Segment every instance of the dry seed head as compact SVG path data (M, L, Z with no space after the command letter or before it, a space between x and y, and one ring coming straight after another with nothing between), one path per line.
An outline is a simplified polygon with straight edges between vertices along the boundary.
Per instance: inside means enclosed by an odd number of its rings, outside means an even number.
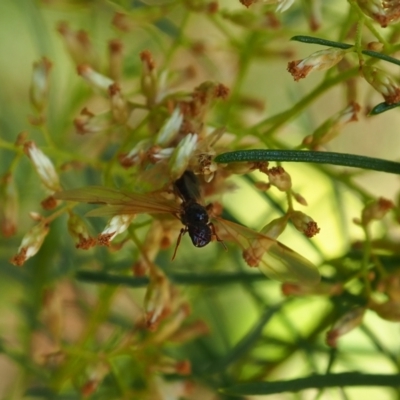
M38 252L42 245L45 238L49 231L49 225L43 221L42 221L31 229L23 238L22 242L18 250L18 253L9 261L13 264L19 266L23 265L25 261L33 256Z
M39 176L43 185L47 188L52 192L56 192L61 190L59 179L58 175L53 164L49 158L39 149L33 141L29 141L24 144L24 150L25 154L29 157L33 164L35 169Z
M305 78L310 72L327 70L328 69L340 62L346 53L347 51L333 48L329 48L324 50L318 51L312 54L306 58L302 60L298 60L289 62L287 69L291 74L295 81Z

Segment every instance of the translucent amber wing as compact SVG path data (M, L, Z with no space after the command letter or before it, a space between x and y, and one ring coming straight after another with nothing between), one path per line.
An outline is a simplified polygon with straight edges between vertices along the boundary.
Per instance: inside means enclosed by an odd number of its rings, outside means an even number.
M302 256L276 240L238 224L220 218L216 218L216 228L217 234L222 240L231 241L237 244L243 251L243 256L247 264L251 266L256 266L268 277L282 281L296 282L307 285L316 285L320 280L320 276L318 270L314 264Z
M56 193L54 197L58 199L85 203L94 204L102 204L106 206L93 210L88 213L89 216L111 216L119 214L164 213L178 214L180 211L180 206L173 201L166 200L159 195L153 193L143 194L123 192L109 188L96 186L74 189Z

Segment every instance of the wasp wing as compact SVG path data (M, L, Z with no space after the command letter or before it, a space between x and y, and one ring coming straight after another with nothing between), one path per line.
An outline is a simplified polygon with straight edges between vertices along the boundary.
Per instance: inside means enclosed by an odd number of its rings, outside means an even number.
M296 252L274 239L238 224L219 218L215 218L216 224L216 232L219 238L223 240L235 242L239 247L243 249L243 256L247 264L251 266L257 266L268 277L282 281L287 281L296 282L307 285L316 285L320 280L320 276L317 267L308 260Z
M179 205L172 201L170 201L155 193L141 194L124 192L109 188L98 186L93 186L76 189L68 190L56 193L54 196L56 199L72 201L93 204L100 204L107 205L91 211L86 215L91 216L111 216L123 214L136 214L147 213L151 214L160 213L171 213L177 215L180 211Z

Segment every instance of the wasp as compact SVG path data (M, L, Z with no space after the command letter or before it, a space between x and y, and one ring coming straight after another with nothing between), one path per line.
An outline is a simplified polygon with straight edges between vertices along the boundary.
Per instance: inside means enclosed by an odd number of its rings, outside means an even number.
M258 267L265 274L274 279L312 285L319 282L320 276L317 267L304 257L273 238L217 216L212 211L212 205L205 206L202 197L199 182L195 174L191 171L187 171L174 183L174 190L180 201L166 199L160 192L140 193L131 193L98 186L87 187L59 192L54 195L57 199L94 204L104 205L88 212L86 216L107 216L141 214L171 214L182 222L183 226L179 235L175 249L174 258L182 237L187 231L195 247L203 247L215 240L223 243L227 241L233 242L243 250L243 257L248 265Z

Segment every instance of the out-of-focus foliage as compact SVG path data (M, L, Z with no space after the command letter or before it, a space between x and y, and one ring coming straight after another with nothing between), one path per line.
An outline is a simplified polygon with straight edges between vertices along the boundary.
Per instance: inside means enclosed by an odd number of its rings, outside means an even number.
M348 166L357 166L357 154L375 158L363 159L363 168L389 171L379 159L398 160L398 43L400 9L395 1L249 0L132 0L24 0L0 3L0 68L2 79L0 119L1 328L0 397L10 399L30 398L67 399L216 399L299 391L298 398L399 398L399 368L400 277L398 179L396 175L310 163L270 162L266 158L224 163L214 157L225 152L250 149L303 150L309 158L317 151L338 160L343 152ZM205 240L192 226L185 207L193 203L176 180L196 176L191 192L208 217L199 223L214 239L204 248L193 247L190 238ZM293 398L288 393L275 398ZM296 161L293 151L287 160Z

